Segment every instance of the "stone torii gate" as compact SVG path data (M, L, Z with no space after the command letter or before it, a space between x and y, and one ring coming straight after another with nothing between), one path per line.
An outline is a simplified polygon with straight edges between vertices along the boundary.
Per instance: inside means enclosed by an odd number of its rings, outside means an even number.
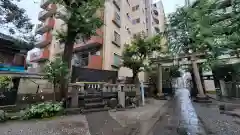
M198 93L198 97L206 97L206 94L205 96L204 92L199 71L198 63L202 63L206 61L207 60L203 58L207 55L203 53L199 54L179 54L178 57L175 58L171 56L166 56L153 59L153 63L154 61L157 65L158 63L158 91L160 95L163 95L162 91L163 87L161 86L163 86L162 82L163 78L162 74L162 70L164 66L168 66L168 67L173 65L176 63L178 63L180 65L192 65L194 76L194 78L196 81ZM222 56L217 58L220 60L226 60L228 61L224 64L228 64L239 63L240 61L239 57L238 57L235 55L231 55L227 56L223 55ZM180 61L183 59L187 59L187 61Z
M177 65L174 63L177 63L181 65L183 64L186 65L192 65L193 70L194 74L194 78L196 81L198 92L198 97L206 97L204 93L203 87L201 82L201 78L199 72L198 63L202 63L207 60L199 58L200 56L204 56L204 54L181 54L176 58L169 56L161 57L153 59L154 63L157 63L158 65L158 92L160 96L163 96L163 81L162 83L163 77L163 67L168 67L173 65ZM187 59L187 61L180 61L183 59Z

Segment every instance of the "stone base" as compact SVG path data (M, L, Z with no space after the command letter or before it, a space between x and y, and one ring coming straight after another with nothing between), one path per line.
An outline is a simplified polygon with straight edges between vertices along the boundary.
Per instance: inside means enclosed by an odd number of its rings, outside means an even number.
M159 94L159 92L156 97L157 100L167 100L167 99L163 93Z
M209 99L210 98L205 95L197 95L197 97L193 100L194 102L203 103L211 103L213 102Z

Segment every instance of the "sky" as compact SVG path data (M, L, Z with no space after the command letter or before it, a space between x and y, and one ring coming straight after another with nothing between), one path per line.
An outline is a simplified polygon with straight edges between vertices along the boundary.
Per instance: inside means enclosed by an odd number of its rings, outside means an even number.
M40 5L40 1L42 0L22 0L22 1L18 3L18 6L25 9L26 10L26 14L28 15L31 20L31 21L33 24L37 24L41 22L38 21L38 14L41 10ZM177 7L182 6L184 5L184 1L186 0L162 0L162 1L164 8L164 9L166 16L170 13L174 12L175 11ZM39 49L34 49L27 53L30 54L29 53L37 51ZM154 0L154 2L160 1L158 0ZM29 57L29 55L27 56ZM28 57L27 59L29 59Z

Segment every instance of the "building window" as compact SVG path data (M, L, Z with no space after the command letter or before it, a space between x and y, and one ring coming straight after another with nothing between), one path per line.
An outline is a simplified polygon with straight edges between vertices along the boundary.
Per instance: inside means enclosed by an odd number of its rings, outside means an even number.
M132 24L136 24L140 23L140 18L136 18L138 19L134 19L132 22Z
M120 67L121 63L121 56L117 55L119 54L114 53L113 63L112 66L116 67Z
M121 28L121 23L120 16L118 12L115 12L114 15L114 19L112 20L115 25L119 28Z
M138 10L139 9L139 5L135 5L137 6L132 7L132 10L133 12Z
M112 43L117 46L120 47L120 34L115 31L114 30L114 34Z

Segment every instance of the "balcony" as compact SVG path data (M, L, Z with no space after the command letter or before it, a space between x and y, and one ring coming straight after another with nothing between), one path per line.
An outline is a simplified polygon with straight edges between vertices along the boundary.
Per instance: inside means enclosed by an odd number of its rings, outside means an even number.
M47 33L43 34L43 35L38 37L37 40L36 45L35 43L35 47L40 48L46 47L47 45L51 43L52 39L52 37L51 33Z
M79 59L75 59L73 62L75 67L76 66L85 68L96 69L102 69L102 56L96 55L89 55L88 57Z
M49 56L49 50L47 49L42 49L36 52L32 52L34 53L30 54L30 62L39 62L43 61L48 60Z
M42 11L39 13L38 18L41 22L42 21L46 20L46 18L47 18L54 15L56 12L57 7L56 6L55 4L50 4L47 9Z
M103 43L103 37L100 37L104 34L103 33L101 29L98 29L96 33L100 36L93 36L89 39L91 40L85 41L85 43L81 41L78 42L80 43L76 43L76 45L74 47L74 52L76 52L84 50L95 47L98 47L102 45Z
M40 5L41 8L46 9L49 5L51 2L51 0L41 0Z
M53 29L55 22L56 21L52 18L48 18L45 23L38 24L36 30L36 34L42 34L46 32L51 30L52 29Z

